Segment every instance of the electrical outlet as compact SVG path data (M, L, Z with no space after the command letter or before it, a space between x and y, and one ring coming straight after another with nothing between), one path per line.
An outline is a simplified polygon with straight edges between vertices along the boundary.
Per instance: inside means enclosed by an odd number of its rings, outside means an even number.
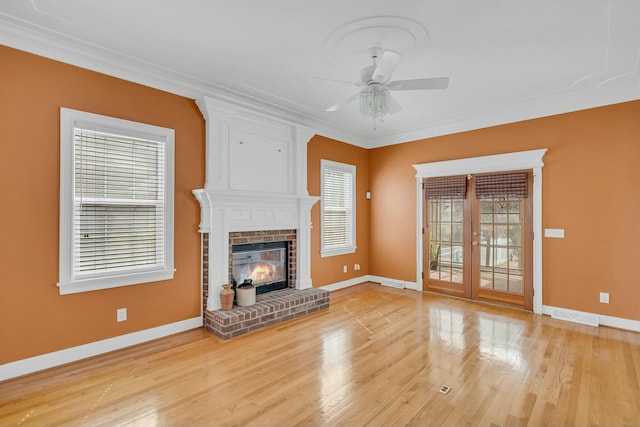
M344 265L343 268L343 272L346 273L347 273L348 269L347 265Z
M610 304L609 303L609 293L604 292L600 292L600 303Z
M127 309L125 308L119 308L121 309L117 309L117 322L127 321Z
M354 263L354 269L355 271L359 271L360 269L360 265L356 263L355 265Z

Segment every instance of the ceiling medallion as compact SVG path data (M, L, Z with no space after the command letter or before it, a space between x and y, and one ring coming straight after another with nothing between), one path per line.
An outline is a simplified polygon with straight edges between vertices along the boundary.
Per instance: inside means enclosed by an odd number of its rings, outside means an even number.
M357 54L366 53L371 46L377 46L386 50L391 50L410 54L411 50L425 47L428 40L428 31L422 24L415 20L409 18L397 16L373 16L350 21L334 30L324 41L323 46L325 55L330 63L349 63L355 58L362 58Z

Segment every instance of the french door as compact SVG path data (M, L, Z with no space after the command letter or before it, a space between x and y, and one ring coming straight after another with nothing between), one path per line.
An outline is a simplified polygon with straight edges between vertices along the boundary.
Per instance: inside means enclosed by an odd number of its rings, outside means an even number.
M425 290L532 310L533 300L532 261L532 204L531 199L532 171L516 171L512 172L425 179L424 204L424 265L423 281Z

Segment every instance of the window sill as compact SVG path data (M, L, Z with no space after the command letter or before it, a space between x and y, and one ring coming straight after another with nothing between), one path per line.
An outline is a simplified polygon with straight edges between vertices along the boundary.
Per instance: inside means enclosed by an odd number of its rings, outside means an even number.
M357 248L355 247L349 247L347 248L336 249L326 250L322 250L321 252L321 256L322 258L327 257L343 255L351 254L355 253Z
M63 282L62 281L57 283L60 295L71 294L133 285L152 282L168 280L173 279L174 275L175 269L167 269L158 271L123 274L115 276L84 279L79 279Z

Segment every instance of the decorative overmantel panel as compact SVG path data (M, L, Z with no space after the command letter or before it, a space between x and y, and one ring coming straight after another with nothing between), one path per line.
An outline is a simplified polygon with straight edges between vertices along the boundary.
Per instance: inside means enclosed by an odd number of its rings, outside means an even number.
M206 121L206 177L205 188L192 191L201 205L200 233L209 233L209 295L206 309L213 310L220 308L218 295L222 285L228 282L229 232L292 229L297 229L297 278L295 286L298 290L312 287L310 272L310 246L311 208L320 198L307 195L307 143L314 134L312 129L282 120L263 111L258 112L246 107L207 97L196 101Z

